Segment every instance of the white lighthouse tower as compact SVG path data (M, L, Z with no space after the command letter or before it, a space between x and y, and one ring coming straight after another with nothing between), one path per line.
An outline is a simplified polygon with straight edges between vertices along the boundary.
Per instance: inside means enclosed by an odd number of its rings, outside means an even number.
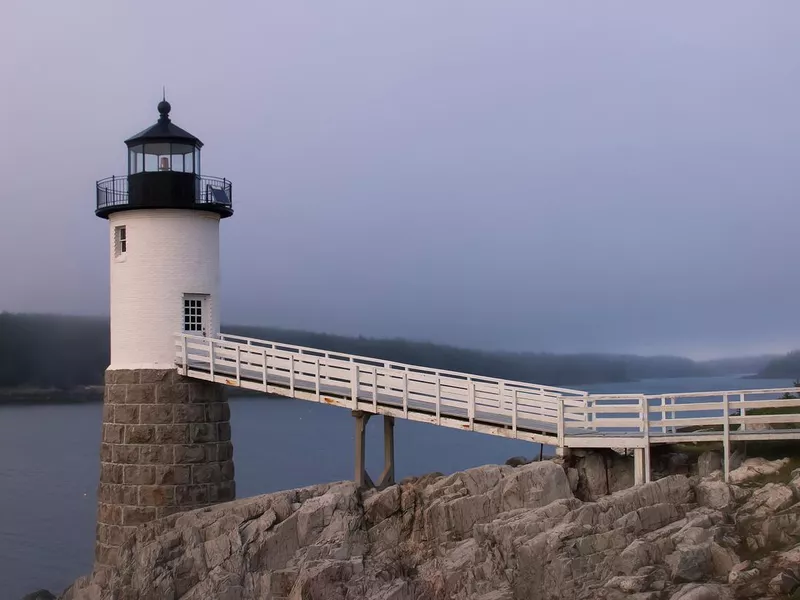
M216 337L219 331L219 221L232 215L230 181L200 175L202 141L170 121L170 104L163 100L158 106L160 117L156 124L128 139L128 174L126 178L113 177L99 182L96 215L109 219L111 255L111 370L173 368L175 356L175 334L182 331Z
M96 215L109 221L110 277L110 364L106 372L96 554L97 566L114 565L124 537L139 524L172 513L234 498L235 493L228 406L221 385L179 377L175 368L177 333L217 337L219 330L219 232L221 220L232 215L232 187L230 181L201 174L201 140L174 124L169 117L171 105L164 99L158 105L159 121L125 141L128 149L128 176L107 178L98 182Z

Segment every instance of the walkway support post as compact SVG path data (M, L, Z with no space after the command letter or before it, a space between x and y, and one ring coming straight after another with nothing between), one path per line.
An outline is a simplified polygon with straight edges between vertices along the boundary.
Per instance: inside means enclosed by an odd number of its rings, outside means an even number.
M384 443L384 469L378 483L379 488L386 487L395 483L394 470L394 417L383 415Z
M366 425L373 414L355 409L352 413L355 419L356 430L355 435L355 457L354 482L359 489L370 488L382 489L395 483L394 452L394 417L383 415L384 441L384 469L377 484L372 480L366 468Z
M355 410L351 412L355 419L355 465L354 482L358 488L371 487L372 483L366 470L365 461L365 435L366 425L372 414L359 410Z
M730 466L730 414L729 397L726 392L723 396L723 459L724 479L726 483L729 482Z
M644 448L634 448L634 467L635 485L642 485L645 481L645 452Z

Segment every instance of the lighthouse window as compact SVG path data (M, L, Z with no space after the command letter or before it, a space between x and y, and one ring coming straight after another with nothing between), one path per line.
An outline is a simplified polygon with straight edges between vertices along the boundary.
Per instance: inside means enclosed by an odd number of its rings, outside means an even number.
M184 331L189 332L203 332L203 303L202 299L194 299L186 298L184 301Z
M127 251L127 235L125 226L119 226L115 227L114 242L114 249L115 257L119 258L123 256Z

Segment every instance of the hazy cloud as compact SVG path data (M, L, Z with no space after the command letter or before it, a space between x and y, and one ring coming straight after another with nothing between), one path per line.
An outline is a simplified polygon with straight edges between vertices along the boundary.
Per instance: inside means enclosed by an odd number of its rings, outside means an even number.
M2 96L0 158L0 310L107 313L106 223L93 216L94 180L125 171L124 139L155 121L161 86L166 84L174 121L205 141L203 171L233 180L236 215L222 224L224 320L378 336L399 336L505 349L682 352L701 356L787 349L799 345L797 233L800 198L800 5L793 1L621 2L319 2L93 1L35 3L6 0L0 10Z

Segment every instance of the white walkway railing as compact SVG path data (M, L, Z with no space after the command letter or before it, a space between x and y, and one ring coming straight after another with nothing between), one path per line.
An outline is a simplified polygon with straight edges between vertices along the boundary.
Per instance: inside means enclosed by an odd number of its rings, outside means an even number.
M466 430L554 445L560 448L587 448L618 447L643 449L646 459L651 444L679 442L721 441L728 450L731 441L800 439L800 399L779 399L786 392L796 392L795 388L744 390L656 395L598 394L430 368L231 335L215 338L178 334L176 364L182 375L259 391Z

